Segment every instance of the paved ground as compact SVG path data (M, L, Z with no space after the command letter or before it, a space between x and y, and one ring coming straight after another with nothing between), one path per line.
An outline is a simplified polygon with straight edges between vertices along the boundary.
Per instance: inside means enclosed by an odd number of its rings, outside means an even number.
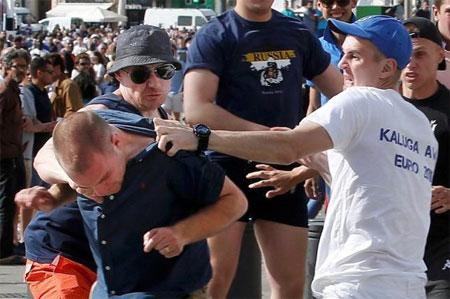
M22 277L24 270L24 266L0 266L0 298L12 298L16 299L21 298L32 298L27 293L27 289L26 285L23 281ZM262 299L266 299L270 298L270 294L266 279L265 278L265 273L263 273L263 282Z
M24 270L24 266L0 266L0 298L32 298L27 295L27 287L23 281L22 277Z

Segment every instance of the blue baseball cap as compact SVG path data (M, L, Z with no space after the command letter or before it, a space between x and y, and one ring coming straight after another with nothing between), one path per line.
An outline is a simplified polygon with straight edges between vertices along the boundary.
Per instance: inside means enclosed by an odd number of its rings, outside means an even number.
M331 30L340 33L357 37L371 41L386 57L394 59L397 61L398 69L403 69L409 63L412 52L412 43L409 34L401 22L394 18L383 15L376 15L362 18L353 23L349 23L333 19L328 20L328 24Z

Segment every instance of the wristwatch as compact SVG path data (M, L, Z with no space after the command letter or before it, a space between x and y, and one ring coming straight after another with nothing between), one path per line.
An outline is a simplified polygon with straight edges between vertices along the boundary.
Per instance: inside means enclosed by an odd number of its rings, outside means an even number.
M198 139L197 154L199 154L203 151L205 151L208 147L209 137L211 133L209 127L203 124L197 124L193 126L193 132Z

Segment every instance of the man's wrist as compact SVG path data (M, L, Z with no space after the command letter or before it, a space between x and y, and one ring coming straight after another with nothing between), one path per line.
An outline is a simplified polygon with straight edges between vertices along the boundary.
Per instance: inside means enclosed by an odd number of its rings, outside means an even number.
M203 124L196 124L198 125L194 125L193 130L194 135L197 137L198 141L197 149L197 153L199 154L203 151L204 151L208 148L210 133L211 135L211 131L208 126L207 126Z

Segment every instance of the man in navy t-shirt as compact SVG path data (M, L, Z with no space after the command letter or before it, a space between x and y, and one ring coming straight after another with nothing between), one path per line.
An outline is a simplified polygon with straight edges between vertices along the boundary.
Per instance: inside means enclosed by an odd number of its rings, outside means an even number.
M214 129L238 131L243 130L268 130L273 127L295 127L304 115L301 89L303 78L312 79L324 93L331 97L342 90L342 78L336 68L330 65L330 56L325 53L316 37L298 20L287 17L271 9L272 0L258 1L238 0L235 8L212 20L197 33L189 50L185 74L184 96L186 120L190 123L204 123ZM302 293L307 237L306 201L303 188L298 188L293 192L272 200L267 200L264 195L265 191L249 189L246 174L255 170L254 163L211 152L210 157L221 165L229 176L245 193L249 201L249 209L245 217L224 232L210 240L214 276L209 286L209 294L214 297L225 298L236 271L243 233L248 221L254 221L259 243L265 258L274 297L297 297Z

